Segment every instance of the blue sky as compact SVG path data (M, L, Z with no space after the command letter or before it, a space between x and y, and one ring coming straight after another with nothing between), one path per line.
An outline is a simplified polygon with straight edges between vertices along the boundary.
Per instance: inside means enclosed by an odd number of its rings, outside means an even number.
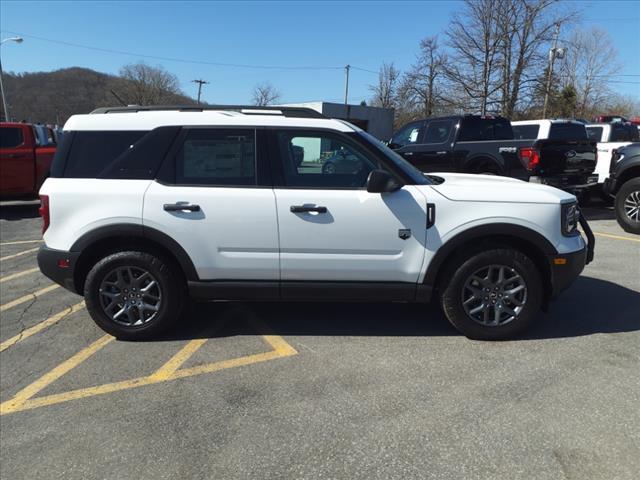
M354 2L181 2L174 1L113 2L22 2L2 0L0 4L0 26L3 40L17 32L26 36L23 44L4 43L1 52L3 69L14 72L48 71L71 66L80 66L115 74L125 64L142 60L152 65L161 65L178 76L185 93L195 97L197 88L190 80L201 78L212 82L203 89L203 100L212 103L249 103L254 84L268 80L281 91L283 101L294 102L315 100L342 101L344 94L344 65L349 64L375 72L383 61L392 61L403 70L414 60L420 38L444 32L451 14L461 7L457 1L405 2L364 1ZM610 33L624 67L620 73L639 76L617 77L618 82L637 82L611 84L615 91L640 97L640 1L565 1L567 7L582 9L585 27L596 26ZM376 81L376 75L362 70L352 69L350 77L350 101L356 103L370 96L368 86ZM146 58L141 55L207 62L286 67L324 67L316 70L289 68L246 68L205 64L196 64ZM58 44L31 37L27 35L81 45L133 53L127 55Z

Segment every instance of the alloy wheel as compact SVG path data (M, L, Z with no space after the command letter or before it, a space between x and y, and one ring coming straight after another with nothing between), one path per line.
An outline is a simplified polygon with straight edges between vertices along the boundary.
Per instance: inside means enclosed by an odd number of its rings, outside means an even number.
M632 191L626 198L624 203L624 207L625 213L629 219L635 222L640 222L640 191Z
M139 326L145 324L154 319L160 309L162 300L160 287L155 277L146 270L138 267L128 266L122 266L111 271L103 279L99 289L100 304L105 314L114 322L127 326Z
M469 276L462 291L462 301L465 312L474 321L484 326L500 326L509 323L518 317L526 305L527 299L527 287L523 278L514 268L503 265L489 265L479 269Z

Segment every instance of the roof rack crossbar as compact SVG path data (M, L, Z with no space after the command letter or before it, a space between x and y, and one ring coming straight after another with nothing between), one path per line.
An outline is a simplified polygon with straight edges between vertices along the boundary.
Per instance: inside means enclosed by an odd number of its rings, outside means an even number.
M271 114L280 114L286 117L305 118L328 118L315 110L305 107L252 106L250 105L207 105L205 106L195 105L146 106L131 105L130 106L108 107L98 108L89 113L94 114L125 113L132 113L150 111L179 111L192 112L215 111L234 111L250 115L258 115L262 112L271 112Z

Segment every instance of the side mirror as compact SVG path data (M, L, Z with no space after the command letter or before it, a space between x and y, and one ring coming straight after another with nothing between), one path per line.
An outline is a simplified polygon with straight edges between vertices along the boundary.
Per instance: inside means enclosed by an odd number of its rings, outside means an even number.
M367 191L370 193L379 193L392 192L399 189L403 186L395 180L389 173L383 170L374 170L370 172L367 181Z
M388 144L387 145L390 149L395 150L396 150L402 147L402 145L395 143L391 141L390 141L386 143Z

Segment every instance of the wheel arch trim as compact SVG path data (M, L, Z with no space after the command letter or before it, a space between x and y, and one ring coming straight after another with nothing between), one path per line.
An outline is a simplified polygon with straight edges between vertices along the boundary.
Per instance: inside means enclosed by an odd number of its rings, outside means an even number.
M99 227L86 233L76 240L71 247L69 251L76 252L82 252L99 242L113 238L128 238L145 241L150 241L159 245L171 253L182 269L188 281L198 281L199 278L193 262L188 254L178 242L168 235L156 229L138 224L128 224L124 223L110 225Z

